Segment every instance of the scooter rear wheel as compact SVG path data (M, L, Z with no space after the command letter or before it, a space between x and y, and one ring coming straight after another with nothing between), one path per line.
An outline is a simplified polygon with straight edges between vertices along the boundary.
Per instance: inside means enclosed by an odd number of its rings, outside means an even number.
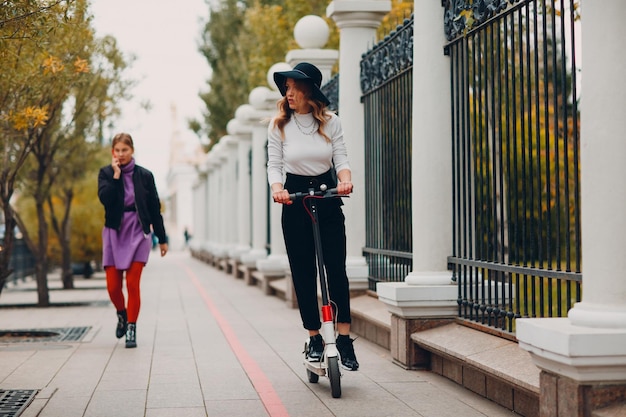
M339 366L338 357L329 357L328 360L328 367L327 371L330 382L331 388L332 397L337 398L341 397L341 391L340 370Z
M307 369L307 373L308 381L311 383L317 383L319 380L319 375Z

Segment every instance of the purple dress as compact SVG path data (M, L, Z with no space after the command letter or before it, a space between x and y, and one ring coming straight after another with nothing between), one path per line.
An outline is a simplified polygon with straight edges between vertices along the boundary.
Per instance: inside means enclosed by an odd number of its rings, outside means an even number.
M104 227L102 232L103 246L103 266L113 266L119 270L127 270L130 266L132 262L138 262L147 263L151 248L151 236L143 233L142 227L137 211L128 211L124 212L119 231L112 228ZM130 163L121 167L124 187L124 207L131 207L135 205L134 196L134 187L132 177L135 164L134 158Z

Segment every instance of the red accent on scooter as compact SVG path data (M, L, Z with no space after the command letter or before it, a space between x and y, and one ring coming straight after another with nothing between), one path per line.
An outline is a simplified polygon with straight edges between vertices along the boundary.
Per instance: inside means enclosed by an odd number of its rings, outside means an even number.
M328 305L325 305L321 307L323 322L329 322L333 321L333 315L332 306Z

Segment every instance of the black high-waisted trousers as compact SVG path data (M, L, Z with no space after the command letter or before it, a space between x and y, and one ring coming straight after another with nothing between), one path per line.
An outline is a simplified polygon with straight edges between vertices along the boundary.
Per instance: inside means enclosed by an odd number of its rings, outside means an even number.
M304 328L310 330L320 329L321 325L317 293L317 267L311 217L309 216L300 198L290 205L284 205L281 219L287 255L289 260L293 283ZM315 199L318 208L319 224L323 257L326 267L329 294L338 323L351 323L349 286L346 271L346 248L345 219L341 207L343 203L339 197L330 199ZM321 184L325 184L330 188L337 186L333 176L330 171L319 176L311 177L287 174L285 189L291 193L298 192L307 192L311 187L318 191Z

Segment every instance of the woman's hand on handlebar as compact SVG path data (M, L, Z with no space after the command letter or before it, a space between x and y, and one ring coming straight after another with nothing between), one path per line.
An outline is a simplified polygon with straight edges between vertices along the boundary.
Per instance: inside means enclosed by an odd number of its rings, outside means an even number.
M337 193L341 195L346 195L352 193L353 189L353 185L351 181L339 181L339 182L336 188L337 189Z
M289 192L287 190L283 189L281 190L273 191L272 196L274 202L282 204L292 204L293 202L290 198Z

